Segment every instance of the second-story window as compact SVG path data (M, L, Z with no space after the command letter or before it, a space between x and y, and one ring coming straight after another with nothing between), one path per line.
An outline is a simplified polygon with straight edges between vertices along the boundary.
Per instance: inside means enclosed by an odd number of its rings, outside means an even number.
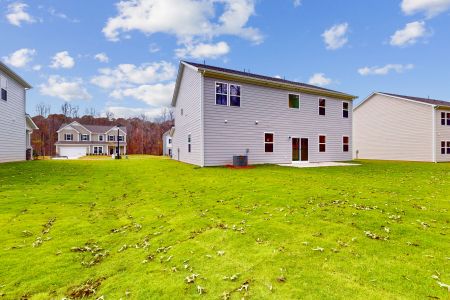
M232 84L230 84L230 106L233 106L240 107L241 93L241 86Z
M320 98L319 101L318 106L319 106L318 110L319 108L319 115L325 115L326 113L326 99L322 98Z
M1 99L5 101L7 101L7 90L2 88L1 89Z
M441 112L441 125L446 125L446 114L445 112Z
M1 95L0 95L2 100L5 101L7 101L7 83L7 79L3 77L0 76L0 81Z
M172 144L172 139L169 138L168 140L168 144Z
M343 118L349 118L349 103L347 102L343 102Z
M227 101L228 99L228 84L224 83L216 83L216 104L219 105L228 105Z
M118 141L124 141L124 137L125 136L121 135L118 137Z
M115 141L115 135L108 135L108 141Z
M300 108L300 100L299 95L293 94L289 94L289 108L293 108L298 109Z
M103 141L103 137L104 139L103 135L99 135L99 141Z
M73 141L73 134L64 134L64 140L67 141Z
M450 113L446 113L446 125L450 126Z
M89 141L89 135L87 134L82 134L81 137L81 141Z

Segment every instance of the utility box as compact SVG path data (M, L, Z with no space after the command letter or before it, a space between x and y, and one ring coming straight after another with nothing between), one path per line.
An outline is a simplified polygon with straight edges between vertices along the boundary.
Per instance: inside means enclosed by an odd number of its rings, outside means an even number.
M248 166L248 156L244 156L243 155L239 156L233 156L233 166L237 167L241 167Z

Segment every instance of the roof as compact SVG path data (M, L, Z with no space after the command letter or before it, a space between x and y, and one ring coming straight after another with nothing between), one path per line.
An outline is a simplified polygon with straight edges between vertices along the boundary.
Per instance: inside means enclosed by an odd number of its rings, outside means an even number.
M32 87L32 86L10 68L0 61L0 70L16 81L26 89L31 89Z
M33 130L37 130L39 129L32 119L30 115L28 114L25 115L26 119L26 122L28 127Z
M172 105L175 105L181 77L181 70L186 65L193 67L205 74L216 75L226 75L237 78L244 79L249 79L253 82L257 82L278 87L283 87L287 89L298 89L304 92L308 93L347 99L352 101L358 97L349 94L304 83L282 79L280 78L263 75L220 67L185 61L181 61L173 99L172 100Z
M117 126L94 125L90 125L82 124L78 122L75 121L71 123L65 123L61 125L58 131L65 127L69 125L75 128L76 129L80 127L80 126L83 127L92 133L96 134L100 133L103 134L114 128L117 128ZM118 128L124 132L127 133L127 128L124 126L122 126ZM76 122L78 124L73 124Z
M60 145L117 145L117 141L75 141L58 141L54 143ZM125 141L120 141L120 145L128 144Z
M445 107L450 108L450 102L448 101L432 99L428 98L424 98L412 96L408 96L390 93L378 92L374 92L369 96L358 104L358 105L354 107L354 111L355 110L361 106L369 99L375 95L382 95L405 100L412 101L429 105L441 107Z

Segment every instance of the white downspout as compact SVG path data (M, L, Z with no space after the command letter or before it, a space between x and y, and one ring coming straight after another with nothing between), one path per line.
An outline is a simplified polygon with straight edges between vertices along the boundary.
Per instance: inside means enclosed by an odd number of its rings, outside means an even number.
M201 74L201 167L204 167L205 165L205 149L204 136L205 132L204 123L204 78L204 71L203 71L199 74Z
M432 159L434 163L437 163L436 156L436 150L437 152L436 145L436 106L432 106L432 151L433 149L432 155Z

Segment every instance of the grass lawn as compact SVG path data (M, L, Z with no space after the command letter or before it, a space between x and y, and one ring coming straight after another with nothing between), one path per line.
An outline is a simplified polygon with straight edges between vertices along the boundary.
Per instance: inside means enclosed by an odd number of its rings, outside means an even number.
M136 156L121 160L40 161L0 164L0 299L56 299L87 296L108 299L239 299L243 298L304 299L448 299L450 294L444 284L450 284L450 164L379 162L362 162L362 166L308 169L301 169L272 166L259 166L253 169L200 168L161 158Z

